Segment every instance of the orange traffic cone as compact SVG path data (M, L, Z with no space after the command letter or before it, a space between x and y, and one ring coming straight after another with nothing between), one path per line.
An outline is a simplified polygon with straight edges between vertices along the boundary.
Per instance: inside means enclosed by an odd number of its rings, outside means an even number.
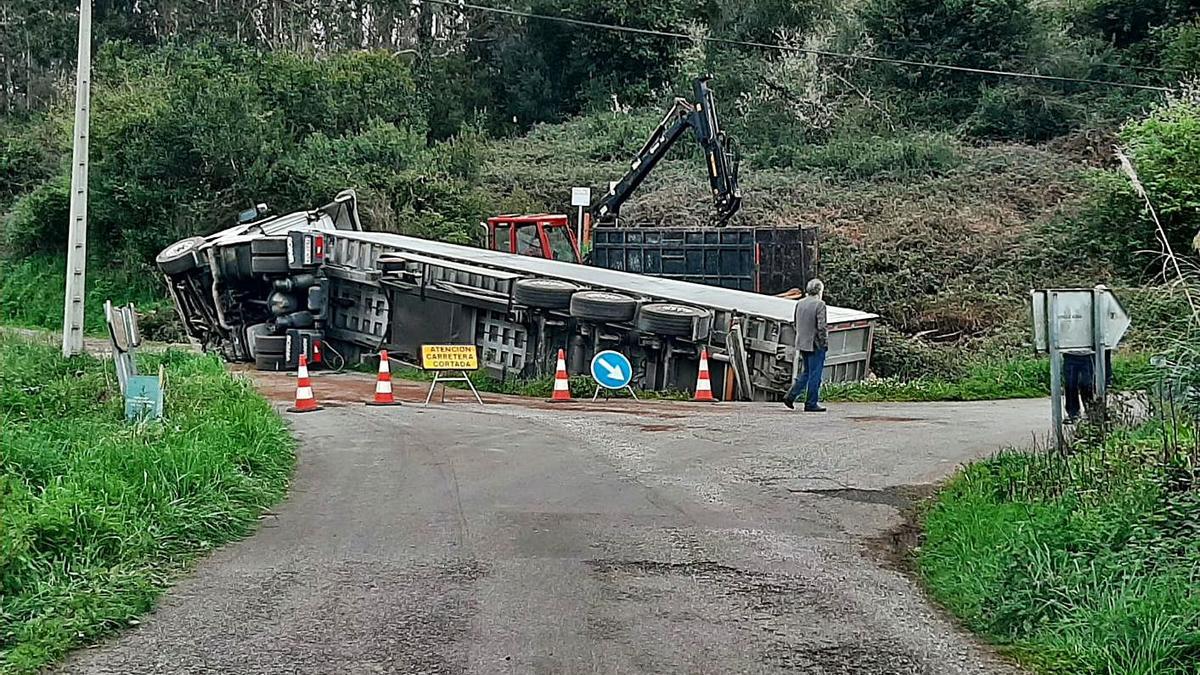
M695 395L693 400L698 401L711 402L715 401L712 391L709 370L707 350L702 348L697 381Z
M550 400L553 402L572 401L569 385L569 378L567 372L565 361L565 351L559 348L558 355L553 393Z
M312 388L305 355L300 355L297 374L297 386L295 406L287 408L288 412L298 413L314 411L323 409L315 399Z
M390 366L386 350L381 350L374 399L367 402L367 405L376 406L389 406L400 405L399 401L395 400L393 393L390 374Z

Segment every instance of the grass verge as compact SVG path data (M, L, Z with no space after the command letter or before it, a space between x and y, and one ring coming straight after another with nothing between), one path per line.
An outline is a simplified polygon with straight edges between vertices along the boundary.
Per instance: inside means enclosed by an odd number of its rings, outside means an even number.
M262 510L282 498L293 464L292 444L281 419L245 382L228 376L218 359L173 351L141 358L145 371L163 364L167 373L166 422L135 425L124 423L121 397L107 363L85 356L64 361L53 344L0 332L0 553L0 673L30 673L62 656L67 650L121 628L146 611L176 573L199 554L251 532Z
M1159 427L1152 425L1085 443L1071 454L1008 452L969 466L946 485L922 514L925 539L917 554L917 566L933 596L967 625L1039 673L1119 673L1135 675L1179 675L1196 672L1200 657L1200 455L1193 432L1187 431L1181 445L1165 444Z
M180 336L176 315L166 295L165 287L158 273L92 259L87 268L85 311L85 331L91 335L106 334L103 306L106 299L118 305L134 302L139 310L139 325L145 338L167 341ZM41 254L19 260L7 259L0 260L0 324L62 331L65 257Z
M967 367L963 376L955 378L935 377L921 377L909 379L885 378L860 382L827 384L822 387L822 399L831 402L925 402L948 401L981 401L1048 397L1050 389L1050 375L1048 359L1024 357L1012 359L980 361ZM1139 354L1114 354L1112 363L1114 374L1113 381L1116 388L1135 386L1144 381L1151 369L1147 356Z

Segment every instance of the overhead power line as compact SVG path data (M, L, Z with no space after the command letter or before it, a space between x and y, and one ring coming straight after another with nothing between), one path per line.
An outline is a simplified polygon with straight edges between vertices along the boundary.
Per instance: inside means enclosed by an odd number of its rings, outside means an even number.
M1071 63L1122 70L1130 70L1180 76L1186 75L1187 71L1183 69L1140 65L1089 59L1085 56L1059 55L1055 57ZM896 41L878 40L877 44L895 47L912 47L922 49L927 51L939 49L939 46L928 43L909 41ZM959 51L986 56L995 56L995 53L971 48L960 48Z
M849 54L825 50L708 36L697 37L683 33L608 24L566 17L538 14L503 8L480 5L452 0L418 0L432 4L460 9L469 9L482 12L603 30L692 41L698 40L711 43L807 54L838 59L874 62L937 70L1033 80L1094 85L1162 92L1172 92L1172 88L1154 85L1049 75L1034 73L972 67L869 55Z

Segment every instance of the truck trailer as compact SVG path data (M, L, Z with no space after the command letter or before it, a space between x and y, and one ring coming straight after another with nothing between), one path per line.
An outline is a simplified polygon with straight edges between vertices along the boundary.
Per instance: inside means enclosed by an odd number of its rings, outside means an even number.
M701 350L707 350L712 360L712 386L719 399L773 400L786 393L794 374L794 300L491 249L464 246L362 229L354 191L346 190L324 207L275 217L251 213L238 225L206 237L187 238L165 249L156 259L188 335L205 349L268 370L292 369L303 353L312 364L339 367L375 354L381 349L415 360L422 344L474 344L479 348L481 366L497 378L537 378L553 373L558 349L567 350L569 372L581 375L595 352L613 348L629 356L635 367L633 386L646 390L688 391L694 388ZM829 307L830 347L825 380L854 381L868 376L875 314L855 310Z

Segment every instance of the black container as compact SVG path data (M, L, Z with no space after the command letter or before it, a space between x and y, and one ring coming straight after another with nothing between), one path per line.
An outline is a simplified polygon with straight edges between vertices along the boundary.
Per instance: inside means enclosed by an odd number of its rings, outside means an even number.
M767 294L781 293L792 288L801 288L818 273L817 228L753 228L739 227L717 228L639 228L597 228L593 233L591 264L599 267Z

